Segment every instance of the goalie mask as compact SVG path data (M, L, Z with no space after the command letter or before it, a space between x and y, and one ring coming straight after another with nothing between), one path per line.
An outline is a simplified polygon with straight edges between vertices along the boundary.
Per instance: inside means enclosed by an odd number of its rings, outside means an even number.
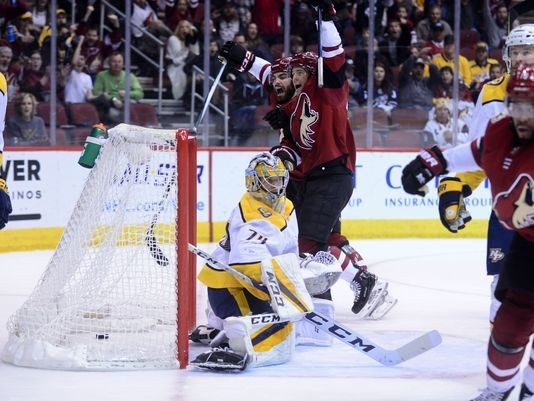
M284 207L285 193L289 178L289 174L287 170L280 159L268 152L264 152L257 155L251 160L247 169L245 178L247 191L256 199L268 205L273 209L280 213Z
M523 46L525 51L532 53L534 56L534 24L523 24L511 30L506 40L503 50L502 56L503 60L506 64L507 70L510 74L512 71L512 65L515 57L510 53L513 51L512 47ZM521 59L517 61L520 63L529 63L533 61L525 59L526 55L520 55Z

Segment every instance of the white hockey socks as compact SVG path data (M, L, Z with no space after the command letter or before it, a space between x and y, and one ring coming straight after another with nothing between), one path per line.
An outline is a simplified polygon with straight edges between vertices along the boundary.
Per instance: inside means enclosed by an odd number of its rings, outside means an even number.
M269 259L264 260L261 264L262 276L262 281L267 288L271 297L271 305L274 311L279 314L280 318L284 320L296 321L301 319L305 314L313 310L313 303L310 295L307 290L300 271L300 265L296 254L285 254Z
M296 341L297 346L298 345L331 346L333 342L333 336L324 332L319 330L317 327L305 320L302 320L295 323ZM335 310L333 301L325 299L314 298L313 301L314 307L314 311L328 317L333 320L334 318Z

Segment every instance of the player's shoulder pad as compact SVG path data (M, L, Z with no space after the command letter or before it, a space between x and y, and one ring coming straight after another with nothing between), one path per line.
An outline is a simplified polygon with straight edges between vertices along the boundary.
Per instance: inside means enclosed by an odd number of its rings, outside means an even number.
M496 101L503 102L506 95L506 89L508 82L509 78L509 74L504 74L504 75L496 79L489 82L484 85L481 93L483 105L490 102Z
M249 222L257 220L267 221L282 231L287 225L287 221L294 209L292 202L288 199L286 199L283 213L278 213L268 206L252 197L250 194L246 193L239 202L239 208L243 222Z
M7 94L7 81L4 75L0 71L0 91L5 97Z

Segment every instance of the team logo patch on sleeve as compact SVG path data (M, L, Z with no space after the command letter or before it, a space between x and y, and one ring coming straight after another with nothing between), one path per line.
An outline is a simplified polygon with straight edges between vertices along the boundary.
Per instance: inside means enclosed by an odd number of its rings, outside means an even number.
M499 218L508 229L522 229L534 225L534 181L530 175L526 174L521 174L510 187L508 191L499 193L495 198L494 204L494 208Z

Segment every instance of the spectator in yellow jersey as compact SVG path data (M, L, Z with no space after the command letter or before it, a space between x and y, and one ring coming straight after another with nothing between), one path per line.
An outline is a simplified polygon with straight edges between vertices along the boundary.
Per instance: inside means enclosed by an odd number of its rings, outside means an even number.
M490 76L490 70L491 66L499 64L499 62L493 58L489 58L489 49L488 45L484 42L479 42L476 47L475 59L470 62L470 69L472 78L472 82L470 86L471 90L478 93L482 87L483 83L487 82Z
M440 69L447 65L451 67L454 72L454 54L455 50L454 41L454 35L447 35L444 40L444 45L442 54L433 57L432 62L435 65ZM472 80L471 72L468 59L463 56L459 54L459 76L468 88L471 84Z

